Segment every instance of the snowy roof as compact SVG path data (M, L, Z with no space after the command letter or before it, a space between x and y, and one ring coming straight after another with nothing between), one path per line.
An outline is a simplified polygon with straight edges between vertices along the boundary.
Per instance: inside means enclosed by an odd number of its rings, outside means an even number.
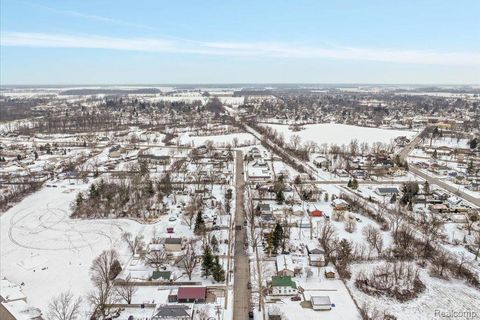
M283 255L279 255L276 257L276 261L277 271L287 270L294 271L294 267L293 262L290 256L289 255L285 255L281 254Z
M329 296L311 296L311 301L312 305L331 305L331 302Z
M335 199L331 202L335 205L345 205L348 203L345 200L338 198Z
M20 286L19 286L5 278L0 280L0 296L3 300L8 302L18 300L26 300L26 297L21 290Z
M1 303L15 319L20 320L43 320L41 312L38 308L30 307L25 301L21 300L9 302L3 302Z

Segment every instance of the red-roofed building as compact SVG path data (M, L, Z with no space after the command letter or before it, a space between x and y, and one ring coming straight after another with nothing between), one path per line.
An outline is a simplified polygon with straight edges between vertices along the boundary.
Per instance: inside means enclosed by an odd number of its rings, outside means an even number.
M207 292L207 291L206 287L181 287L179 289L178 287L177 297L177 301L180 303L206 302Z
M321 217L323 216L323 212L319 210L315 209L317 210L314 210L309 214L313 217Z

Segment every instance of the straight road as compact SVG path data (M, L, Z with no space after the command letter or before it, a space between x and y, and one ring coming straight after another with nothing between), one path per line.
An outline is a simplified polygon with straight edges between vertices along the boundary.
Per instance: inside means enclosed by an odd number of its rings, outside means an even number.
M243 154L240 150L235 152L236 160L235 176L236 186L235 231L234 262L234 296L233 311L234 319L248 319L248 313L251 309L251 301L250 292L247 285L250 280L249 261L248 257L244 248L244 244L247 243L247 238L246 229L243 225L243 223L246 219L244 208L244 198L245 184L243 170Z
M458 189L458 187L453 186L427 172L422 170L413 164L409 163L409 171L428 181L430 185L434 184L460 197L476 206L480 207L480 198L472 196L470 194ZM404 161L408 162L408 157L411 151L421 142L423 138L428 136L434 128L434 126L428 126L414 138L399 154L400 158Z

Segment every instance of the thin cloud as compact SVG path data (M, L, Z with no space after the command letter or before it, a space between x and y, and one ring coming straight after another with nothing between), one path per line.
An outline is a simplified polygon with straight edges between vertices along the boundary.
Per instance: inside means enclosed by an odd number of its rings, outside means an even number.
M348 60L359 60L402 63L448 65L480 66L480 52L443 52L416 50L400 50L345 47L327 48L311 46L299 46L295 44L262 42L206 42L181 39L139 38L128 38L106 37L94 35L72 35L56 34L9 32L4 32L1 36L1 46L34 47L83 48L154 52L166 52L211 55L262 57L277 57L303 59L323 59L321 58Z

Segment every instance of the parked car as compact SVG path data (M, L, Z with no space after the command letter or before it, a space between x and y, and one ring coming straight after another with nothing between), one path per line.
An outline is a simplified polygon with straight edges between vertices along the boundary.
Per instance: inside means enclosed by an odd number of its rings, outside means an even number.
M292 296L291 299L291 301L301 301L301 297L297 295L296 296Z
M171 217L170 216L169 221L173 222L171 221L176 221L176 217Z
M247 284L247 288L250 289L252 288L250 280Z
M249 319L254 319L254 316L253 311L249 311L249 315L248 313Z

